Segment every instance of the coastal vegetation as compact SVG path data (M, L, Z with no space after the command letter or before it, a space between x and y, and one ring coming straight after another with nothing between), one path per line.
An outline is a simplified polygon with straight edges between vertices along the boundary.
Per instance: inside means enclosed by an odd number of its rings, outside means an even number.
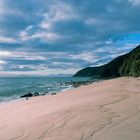
M136 77L140 76L140 45L128 53L120 56L114 59L110 62L104 65L96 67L88 67L81 70L77 72L74 76L75 77L88 77L105 78L111 78L115 77L130 76Z

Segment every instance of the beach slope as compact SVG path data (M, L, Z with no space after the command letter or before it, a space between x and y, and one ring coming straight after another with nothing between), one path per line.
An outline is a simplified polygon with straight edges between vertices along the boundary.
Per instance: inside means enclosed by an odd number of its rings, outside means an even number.
M104 81L96 83L86 86L82 86L78 88L64 92L54 96L47 96L30 98L29 100L16 101L3 104L0 105L0 140L140 140L140 78L129 78L118 78Z

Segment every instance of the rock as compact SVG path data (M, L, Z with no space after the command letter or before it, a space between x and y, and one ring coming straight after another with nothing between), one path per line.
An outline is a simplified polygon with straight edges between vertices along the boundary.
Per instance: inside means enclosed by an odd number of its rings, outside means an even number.
M75 87L75 88L80 86L83 85L88 85L94 82L95 81L89 81L91 80L87 81L75 81L65 82L64 85L66 86L70 86Z
M21 98L32 97L33 97L33 94L30 92L24 95L20 96Z
M40 93L36 92L32 95L35 96L39 96L39 94Z
M43 93L40 95L43 96L47 94Z

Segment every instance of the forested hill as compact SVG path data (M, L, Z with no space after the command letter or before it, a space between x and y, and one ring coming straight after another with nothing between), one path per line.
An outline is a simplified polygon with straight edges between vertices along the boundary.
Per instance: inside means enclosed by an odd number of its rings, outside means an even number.
M81 70L77 72L74 76L75 77L89 77L106 78L113 77L128 76L132 76L136 77L140 76L140 45L128 53L118 57L114 59L110 62L104 65L96 67L88 67Z

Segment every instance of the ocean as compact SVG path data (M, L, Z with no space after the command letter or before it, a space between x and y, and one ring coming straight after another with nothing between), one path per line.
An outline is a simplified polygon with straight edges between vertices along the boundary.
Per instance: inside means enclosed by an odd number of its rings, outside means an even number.
M20 99L20 96L28 93L29 92L35 93L34 92L42 93L46 92L44 93L50 94L54 92L55 93L57 93L61 91L66 90L73 88L71 85L66 85L62 83L73 81L86 81L90 79L88 78L84 78L66 77L1 77L0 80L0 102L5 102L13 100Z

